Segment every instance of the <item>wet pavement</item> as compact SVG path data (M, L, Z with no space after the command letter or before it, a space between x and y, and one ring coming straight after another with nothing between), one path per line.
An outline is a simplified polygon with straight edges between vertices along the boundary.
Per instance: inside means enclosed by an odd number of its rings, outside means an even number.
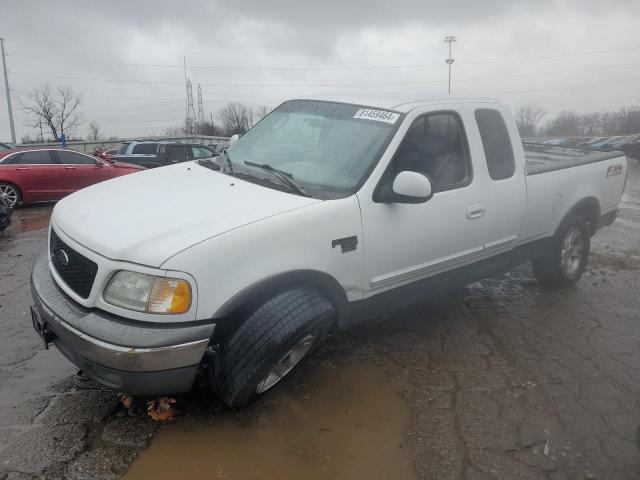
M0 240L0 479L61 478L88 479L209 478L246 479L260 478L485 479L640 479L640 454L635 437L640 415L640 163L630 159L630 175L619 219L593 239L593 259L578 287L563 291L541 291L526 266L498 279L476 283L446 296L330 337L292 377L250 407L235 411L226 410L201 388L177 398L178 415L172 423L159 426L145 416L143 398L131 412L119 405L115 394L75 376L75 369L54 349L45 351L30 325L28 275L33 257L44 247L50 206L17 209L15 224Z

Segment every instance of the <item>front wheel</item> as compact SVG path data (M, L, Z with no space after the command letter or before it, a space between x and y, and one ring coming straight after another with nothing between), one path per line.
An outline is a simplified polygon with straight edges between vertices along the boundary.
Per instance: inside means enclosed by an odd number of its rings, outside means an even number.
M306 288L295 288L279 293L263 303L250 314L246 318L240 327L223 346L220 352L219 367L215 370L213 382L221 399L230 407L237 407L247 404L269 390L290 373L323 337L334 321L335 312L331 303L314 290Z
M586 267L590 250L590 229L588 223L582 216L572 215L565 220L552 240L550 251L546 256L532 260L533 271L540 285L546 288L565 288L575 285L582 275Z

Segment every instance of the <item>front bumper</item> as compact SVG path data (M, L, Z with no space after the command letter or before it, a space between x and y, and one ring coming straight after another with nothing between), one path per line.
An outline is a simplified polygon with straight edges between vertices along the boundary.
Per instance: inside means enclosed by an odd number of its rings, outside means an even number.
M34 263L31 278L32 295L34 302L34 327L39 334L52 343L70 360L94 380L117 391L141 395L153 395L185 392L190 390L216 324L205 322L174 323L170 324L133 321L94 309L86 309L72 300L57 287L50 273L47 253L40 255Z

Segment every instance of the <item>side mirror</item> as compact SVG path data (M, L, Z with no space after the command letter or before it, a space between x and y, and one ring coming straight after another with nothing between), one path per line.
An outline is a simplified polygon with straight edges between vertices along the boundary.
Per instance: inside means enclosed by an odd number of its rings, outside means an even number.
M96 167L101 168L105 166L103 162L97 159L96 158L95 163Z
M231 136L229 140L229 146L233 145L235 143L239 140L240 136L239 134L235 134Z
M426 202L432 195L432 188L431 183L428 177L421 173L413 171L401 171L396 176L392 185L392 195L390 201L398 203L413 203L413 204Z

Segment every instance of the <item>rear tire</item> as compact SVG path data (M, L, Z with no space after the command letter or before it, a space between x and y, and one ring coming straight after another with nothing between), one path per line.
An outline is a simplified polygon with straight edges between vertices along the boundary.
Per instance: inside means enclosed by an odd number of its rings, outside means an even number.
M21 199L21 194L19 189L14 185L10 183L6 182L0 182L0 195L4 194L7 199L10 208L14 208L20 203Z
M218 368L212 370L214 377L212 382L217 388L217 395L230 407L239 407L249 403L269 390L294 369L321 340L334 321L335 311L331 303L315 291L307 288L296 288L279 293L256 308L221 348Z
M591 234L588 222L583 217L576 215L570 215L562 224L553 239L549 253L545 256L532 261L533 272L542 287L552 289L567 288L573 286L581 277L586 267L589 255Z

